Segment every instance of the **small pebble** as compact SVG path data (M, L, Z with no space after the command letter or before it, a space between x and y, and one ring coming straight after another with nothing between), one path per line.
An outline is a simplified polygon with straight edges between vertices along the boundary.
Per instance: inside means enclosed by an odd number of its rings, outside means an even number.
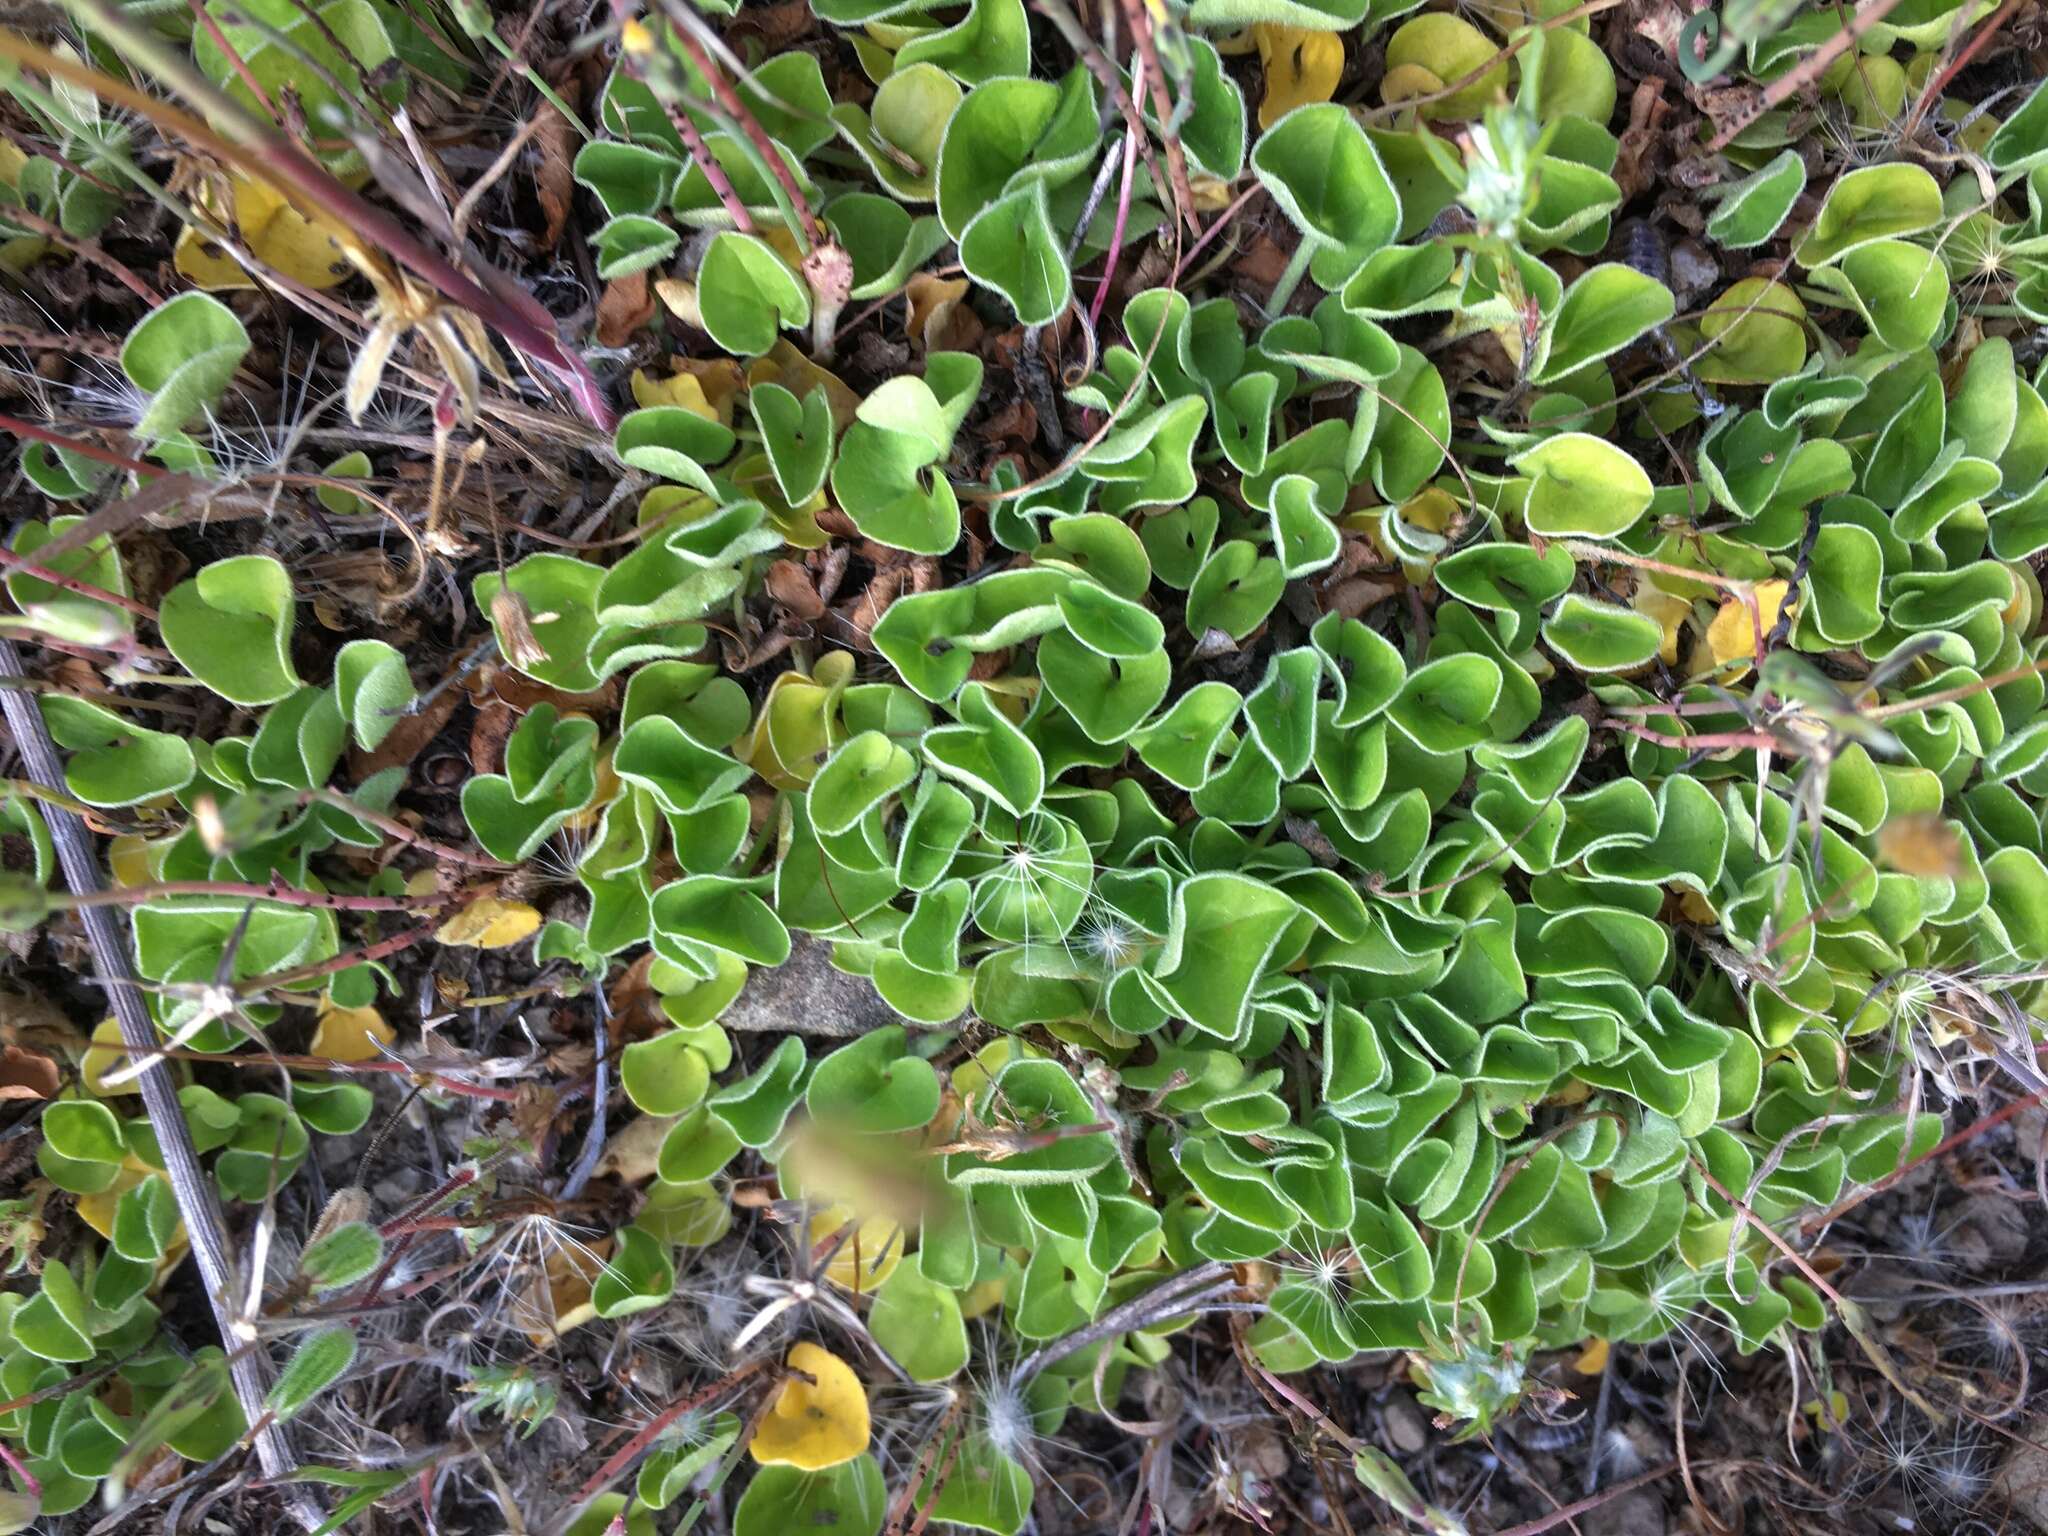
M1404 1455L1417 1455L1427 1447L1429 1435L1428 1423L1412 1398L1403 1393L1397 1393L1384 1405L1383 1415L1388 1443L1395 1452Z

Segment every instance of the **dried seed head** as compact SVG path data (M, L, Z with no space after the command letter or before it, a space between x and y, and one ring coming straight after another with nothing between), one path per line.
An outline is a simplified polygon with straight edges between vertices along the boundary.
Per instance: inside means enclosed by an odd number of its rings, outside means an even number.
M529 668L548 659L548 653L533 634L531 611L522 595L502 586L490 601L492 621L500 637L506 658L519 668Z
M366 1192L360 1187L351 1185L341 1188L334 1193L323 1209L308 1239L309 1247L335 1230L352 1222L367 1221L371 1210L371 1202Z

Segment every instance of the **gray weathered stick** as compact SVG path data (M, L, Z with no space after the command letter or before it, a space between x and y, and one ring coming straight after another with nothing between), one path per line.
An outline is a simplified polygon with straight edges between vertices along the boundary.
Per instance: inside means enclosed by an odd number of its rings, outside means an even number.
M174 1087L166 1071L153 1068L139 1078L143 1101L228 1355L234 1389L249 1424L262 1423L271 1375L271 1361L262 1348L244 1348L234 1331L235 1268L223 1216L212 1182L200 1167ZM154 1052L160 1042L133 977L118 908L88 906L77 909L127 1048L144 1056ZM64 792L62 767L33 695L16 690L0 690L0 707L22 757L28 778L49 789ZM45 802L37 802L55 844L69 891L81 897L103 889L88 833L78 818ZM297 1463L283 1426L270 1422L257 1431L254 1442L263 1471L272 1481L288 1475ZM304 1489L286 1490L294 1515L311 1531L325 1520ZM24 666L13 643L0 637L0 672L21 676Z

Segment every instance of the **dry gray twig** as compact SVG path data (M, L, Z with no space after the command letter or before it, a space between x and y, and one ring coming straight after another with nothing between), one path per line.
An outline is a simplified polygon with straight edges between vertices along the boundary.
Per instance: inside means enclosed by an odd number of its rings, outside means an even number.
M283 1425L265 1422L265 1398L271 1383L271 1361L262 1347L243 1347L235 1331L236 1275L231 1243L213 1184L199 1165L174 1087L165 1071L151 1069L139 1078L144 1105L226 1349L236 1396L250 1425L261 1425L252 1438L265 1475L274 1481L289 1476L297 1461ZM86 906L77 909L127 1048L147 1058L160 1043L127 959L122 920L116 907ZM65 790L62 766L32 694L0 689L0 707L22 757L27 778L60 794ZM88 833L76 816L40 800L37 805L49 828L69 890L75 897L92 895L103 889ZM305 1489L287 1490L287 1504L310 1532L326 1519ZM20 676L24 665L13 642L0 638L0 672Z

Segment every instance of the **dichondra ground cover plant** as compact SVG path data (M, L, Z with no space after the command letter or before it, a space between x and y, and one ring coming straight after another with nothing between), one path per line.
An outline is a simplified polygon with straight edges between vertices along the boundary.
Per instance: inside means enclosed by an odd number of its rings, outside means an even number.
M2048 548L2048 97L2033 5L1344 0L829 0L513 8L378 0L75 0L0 32L0 335L19 459L4 550L7 759L0 892L18 1018L0 1008L13 1132L0 1311L0 1530L162 1529L221 1500L311 1529L570 1533L1273 1528L1493 1529L1441 1470L1403 1469L1341 1400L1347 1381L1414 1392L1443 1450L1555 1418L1623 1351L1788 1362L1790 1455L1813 1468L1889 1424L1910 1448L1985 1437L2025 1399L1888 1331L1846 1281L1834 1223L2035 1104L2048 942L2048 722L2040 560ZM1949 1483L1893 1467L1884 1486L1967 1506L1986 1491L1971 1462ZM1275 1466L1221 1447L1265 1415L1295 1436ZM1075 1440L1105 1448L1099 1504L1066 1485ZM1593 1453L1587 1509L1630 1491Z

